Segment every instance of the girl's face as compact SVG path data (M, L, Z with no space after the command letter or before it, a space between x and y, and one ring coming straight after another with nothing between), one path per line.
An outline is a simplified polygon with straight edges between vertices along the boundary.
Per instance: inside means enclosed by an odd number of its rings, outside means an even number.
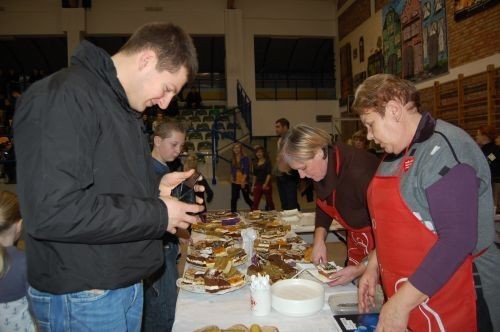
M177 131L173 131L171 137L166 138L162 139L160 136L155 136L155 147L158 151L161 158L163 162L170 162L176 159L182 151L185 139L185 134Z
M262 150L260 150L260 149L256 151L256 156L258 159L262 159L264 158L264 154Z
M237 144L233 146L233 152L236 154L240 154L241 152L241 145Z

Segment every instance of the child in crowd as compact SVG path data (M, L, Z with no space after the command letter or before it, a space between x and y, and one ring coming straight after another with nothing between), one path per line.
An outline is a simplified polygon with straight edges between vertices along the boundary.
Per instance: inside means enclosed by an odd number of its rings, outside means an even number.
M177 296L177 292L176 281L178 277L177 268L177 259L179 252L179 241L177 236L180 232L175 235L166 232L163 238L163 245L165 264L156 272L144 281L144 306L142 332L157 331L170 331L174 322ZM182 151L186 135L185 129L181 123L173 120L161 120L154 129L153 138L153 149L151 155L151 165L153 170L157 176L159 182L163 175L177 170L171 168L173 162L177 160Z
M233 151L231 167L231 211L236 213L237 207L237 202L240 196L239 197L240 190L243 194L243 198L250 208L252 208L253 204L249 194L250 192L248 180L249 180L250 170L251 165L250 158L246 156L242 150L242 146L241 143L235 143L233 146Z
M254 161L253 168L254 181L253 190L253 201L252 210L257 210L262 196L264 194L266 201L266 209L270 210L274 210L274 204L272 196L272 192L271 175L272 170L271 163L268 157L266 152L262 146L258 146L255 148L255 152L256 160Z
M7 191L0 191L0 304L0 331L35 331L35 327L31 316L28 310L28 301L26 297L26 292L28 286L26 272L26 258L24 252L18 250L14 244L20 237L22 226L22 219L20 214L19 205L16 195Z

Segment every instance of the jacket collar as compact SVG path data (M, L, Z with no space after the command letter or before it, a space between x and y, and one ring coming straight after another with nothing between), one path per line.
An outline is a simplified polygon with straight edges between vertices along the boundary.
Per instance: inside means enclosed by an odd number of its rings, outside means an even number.
M131 112L136 113L130 106L125 91L118 78L116 69L110 55L104 50L85 40L79 44L71 58L71 65L81 65L107 83L111 88L113 90L119 101L125 109Z

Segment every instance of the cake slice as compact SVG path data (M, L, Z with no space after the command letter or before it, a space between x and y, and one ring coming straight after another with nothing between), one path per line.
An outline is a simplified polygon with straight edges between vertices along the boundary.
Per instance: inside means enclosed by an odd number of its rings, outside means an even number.
M325 265L321 264L317 265L318 273L330 279L332 275L338 271L338 267L333 263L328 263Z

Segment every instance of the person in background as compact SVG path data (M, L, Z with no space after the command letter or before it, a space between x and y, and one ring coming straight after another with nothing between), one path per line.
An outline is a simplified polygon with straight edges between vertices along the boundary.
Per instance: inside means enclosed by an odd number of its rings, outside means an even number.
M0 191L0 331L35 331L35 326L28 308L28 301L26 297L27 286L26 259L24 252L16 248L15 243L19 238L21 234L22 224L22 220L16 195L8 191Z
M352 146L359 149L367 150L369 144L367 139L366 136L367 135L366 130L362 129L357 131L352 135Z
M272 187L271 178L272 168L271 163L268 156L266 152L262 146L257 146L255 149L255 154L256 158L253 164L253 173L254 177L253 192L253 201L252 210L257 210L262 196L264 194L266 201L266 210L274 210L274 204L272 196Z
M213 199L214 193L205 177L203 176L201 180L197 182L204 188L204 192L197 192L196 195L202 198L204 202L205 206L205 211L206 209L206 203L210 203ZM196 155L191 154L186 157L186 158L184 162L184 171L188 171L193 169L198 172L198 160L196 156ZM206 194L206 198L205 200L205 196Z
M359 283L359 310L365 313L374 303L375 286L380 279L387 299L381 310L377 330L384 331L477 331L499 331L500 327L500 251L493 243L493 206L489 168L478 146L463 130L420 111L419 93L412 83L390 74L377 74L366 79L357 89L353 106L367 129L369 139L379 144L387 153L368 189L368 202L377 247L370 256L367 268ZM494 320L492 329L490 318Z
M281 204L281 210L290 210L299 209L299 206L297 196L297 189L300 179L296 170L290 169L286 170L286 167L281 167L284 165L280 165L280 159L278 156L276 166L276 181ZM275 131L277 136L279 137L278 142L278 148L280 145L281 138L288 132L290 125L288 119L281 118L275 121Z
M152 124L152 131L155 132L157 127L162 123L165 121L164 115L162 110L161 109L157 111L155 118Z
M368 141L367 137L367 133L366 129L361 129L354 133L351 139L352 141L352 145L356 148L365 150L376 155L377 155L376 149L372 147L372 142Z
M496 130L494 126L488 125L482 125L477 131L475 139L484 155L485 156L491 171L491 183L493 191L494 197L494 203L498 208L498 203L500 187L500 147L496 145L495 140L497 136Z
M253 204L249 194L250 193L249 182L248 182L250 173L251 163L250 158L246 156L242 150L242 146L241 143L235 143L232 150L231 175L231 211L236 213L237 207L237 202L240 196L240 191L242 192L244 200L251 209Z
M187 109L188 108L199 108L201 107L202 99L200 94L194 85L192 85L190 89L190 90L186 96L185 101Z
M164 264L162 236L167 232L176 233L178 229L185 229L200 218L189 214L203 211L203 205L184 203L170 196L173 189L194 172L168 173L159 182L151 167L151 151L142 128L141 112L155 104L164 110L172 98L197 71L197 54L190 36L179 27L169 23L147 23L137 29L114 56L85 40L76 48L70 66L34 83L19 99L14 117L14 134L18 173L17 190L24 222L28 273L30 307L43 331L64 331L68 325L75 331L140 331L143 311L143 279L150 276Z
M175 317L175 313L177 297L177 290L176 281L178 277L177 266L177 260L180 250L178 237L176 235L166 232L163 237L164 265L150 276L144 280L144 304L142 332L165 331L171 331ZM151 154L151 165L160 182L161 177L172 172L167 163L176 160L181 153L186 136L186 131L182 124L176 121L168 120L158 124L153 135L153 148Z
M365 151L340 143L333 143L330 135L321 129L312 127L305 124L299 124L291 129L282 139L280 149L281 159L293 169L297 170L301 178L308 178L312 179L317 196L316 203L315 226L313 242L312 263L317 264L328 264L327 251L325 242L333 219L339 222L347 231L347 266L332 276L331 286L349 283L364 273L368 254L375 247L366 198L366 191L370 181L380 161L375 156Z

